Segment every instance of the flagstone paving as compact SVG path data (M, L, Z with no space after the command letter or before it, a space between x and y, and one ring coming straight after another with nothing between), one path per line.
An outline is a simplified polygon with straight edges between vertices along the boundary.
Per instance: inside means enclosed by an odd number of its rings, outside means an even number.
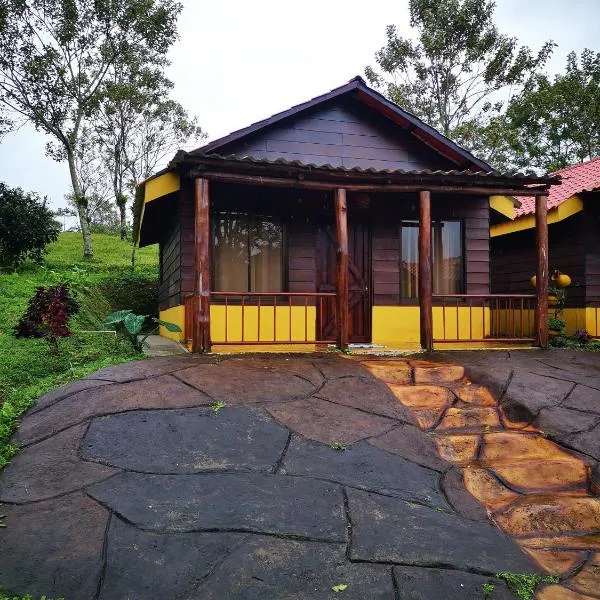
M600 420L600 365L586 357L560 369L551 353L529 374L500 354L502 365L493 367L476 353L401 360L330 355L215 357L169 357L111 367L43 397L24 419L15 440L24 447L0 475L0 500L5 528L0 529L0 584L15 593L80 599L231 598L466 599L515 597L495 574L501 571L558 574L560 582L539 589L541 600L600 598L600 506L591 477L596 442L591 435ZM524 399L528 374L541 378ZM542 435L539 421L557 425ZM483 585L494 584L493 594L485 597ZM564 436L569 447L557 444L553 436ZM551 384L557 373L571 377Z

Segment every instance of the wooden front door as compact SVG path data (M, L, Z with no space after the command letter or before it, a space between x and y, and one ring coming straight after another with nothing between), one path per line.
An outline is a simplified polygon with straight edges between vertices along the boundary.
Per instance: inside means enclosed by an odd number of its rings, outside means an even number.
M350 343L371 343L371 242L370 229L368 224L349 219L348 226L349 266L348 270L349 294L349 306L348 327ZM317 260L318 264L317 283L318 292L336 292L336 249L335 228L330 224L321 226L318 233ZM335 307L333 302L327 304L327 309L318 328L322 339L336 339L335 314Z

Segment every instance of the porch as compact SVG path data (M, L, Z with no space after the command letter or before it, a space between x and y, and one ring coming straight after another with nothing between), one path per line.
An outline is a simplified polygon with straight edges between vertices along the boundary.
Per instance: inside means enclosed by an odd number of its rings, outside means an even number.
M181 324L185 340L194 352L228 349L298 350L334 346L345 349L351 344L390 349L489 347L547 345L547 283L548 279L546 201L547 189L554 179L501 176L493 173L423 171L409 172L314 167L296 163L188 155L177 166L182 174L170 196L178 203L180 284L179 299L161 308L161 318ZM541 282L534 294L491 294L489 276L489 222L504 216L490 207L499 201L509 204L515 195L536 197L537 280ZM167 193L143 202L147 221L164 219ZM169 240L162 236L161 274L172 287L168 271Z

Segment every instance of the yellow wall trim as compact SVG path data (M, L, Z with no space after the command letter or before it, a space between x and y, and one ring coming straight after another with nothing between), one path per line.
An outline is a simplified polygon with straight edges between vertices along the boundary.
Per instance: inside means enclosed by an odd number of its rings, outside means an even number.
M548 223L549 225L566 219L584 210L584 205L582 200L579 196L574 195L558 206L548 211ZM535 228L535 215L527 215L517 218L511 222L505 222L491 225L490 230L490 236L495 237L529 229Z
M516 219L515 218L515 201L512 197L498 195L494 195L489 197L489 206L497 212L503 215L512 220Z
M180 178L178 173L168 172L160 176L145 182L144 203L147 203L151 201L176 191L180 190Z
M181 329L181 333L173 333L160 326L159 331L159 335L180 342L184 342L185 318L185 308L182 304L165 310L161 310L159 313L159 318L164 321L170 322L178 325Z

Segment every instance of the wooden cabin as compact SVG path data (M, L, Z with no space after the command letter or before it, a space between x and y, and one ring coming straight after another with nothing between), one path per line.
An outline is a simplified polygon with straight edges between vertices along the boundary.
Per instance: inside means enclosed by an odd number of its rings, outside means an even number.
M595 338L600 335L600 157L558 171L552 175L561 177L562 185L550 188L547 204L550 273L557 270L570 276L573 284L566 289L566 307L563 313L567 333L572 334L577 330L585 330ZM528 198L518 198L521 206L515 210L515 218L492 225L491 230L491 254L492 292L524 293L534 291L529 282L536 269L534 203Z
M490 225L513 220L517 195L538 199L538 234L544 235L545 196L558 178L509 176L494 172L490 166L370 88L359 76L341 87L189 152L178 152L167 168L139 185L134 211L139 245L160 244L160 318L179 324L184 332L180 337L195 351L239 347L265 348L356 344L388 349L510 342L545 343L545 319L535 312L547 310L546 305L537 307L533 293L491 295L490 268ZM538 270L544 280L544 253L540 250Z

